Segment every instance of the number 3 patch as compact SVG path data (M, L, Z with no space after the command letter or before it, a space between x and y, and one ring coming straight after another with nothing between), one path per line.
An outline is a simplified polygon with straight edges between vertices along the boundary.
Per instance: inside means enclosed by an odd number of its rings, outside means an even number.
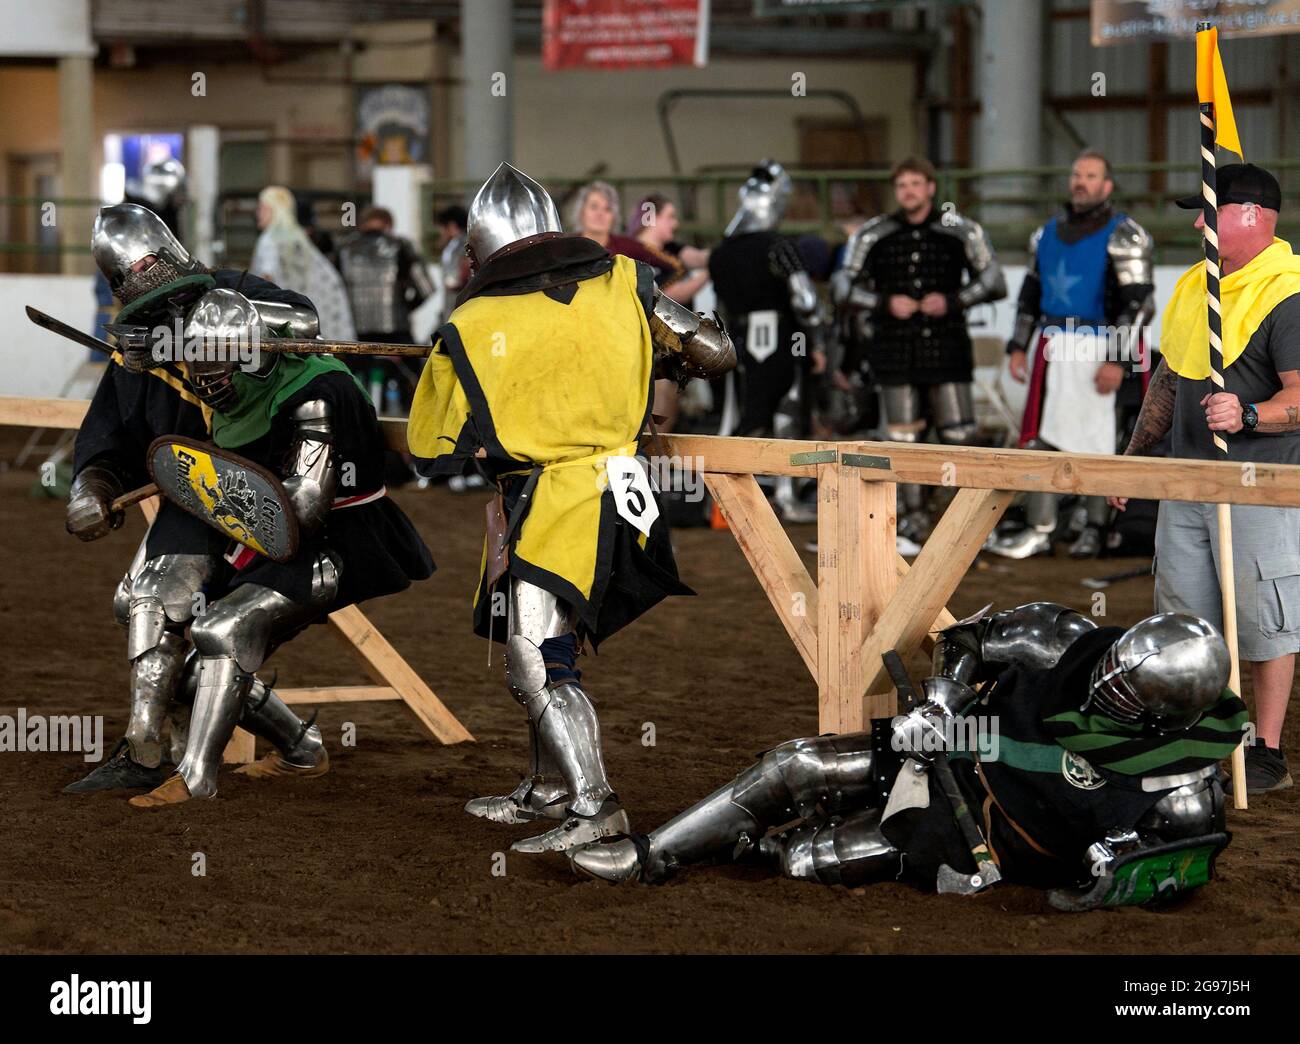
M645 470L637 458L628 456L611 456L606 458L606 468L609 484L614 493L617 513L647 537L659 514L659 509L651 490Z

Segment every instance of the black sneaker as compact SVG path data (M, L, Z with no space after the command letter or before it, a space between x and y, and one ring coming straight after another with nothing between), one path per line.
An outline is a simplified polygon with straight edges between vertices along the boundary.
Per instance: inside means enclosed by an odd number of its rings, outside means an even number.
M1262 739L1257 739L1254 745L1246 748L1245 755L1245 779L1248 795L1261 794L1291 788L1292 782L1285 757L1280 749L1267 747ZM1229 794L1232 790L1231 778L1224 788Z
M123 740L118 743L112 755L86 776L64 788L64 793L84 793L122 789L153 789L162 783L170 774L170 769L163 765L153 768L140 765L131 759L127 742Z

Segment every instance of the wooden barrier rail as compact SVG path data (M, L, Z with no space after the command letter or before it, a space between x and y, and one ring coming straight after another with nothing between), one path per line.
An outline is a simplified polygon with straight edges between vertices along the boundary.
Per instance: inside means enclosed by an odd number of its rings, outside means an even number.
M871 718L896 713L896 701L880 656L894 648L904 657L933 642L933 633L956 621L945 605L1018 491L1300 507L1300 466L1130 457L882 442L823 442L665 434L647 451L668 454L702 476L807 669L819 685L819 726L822 732L857 731ZM816 580L810 575L753 476L762 474L800 476L818 479L818 555ZM413 702L403 689L419 681L402 660L395 676L388 655L364 660L381 685L358 692L351 688L301 690L316 702L388 697L389 687L406 699L429 729L446 743L471 737L439 702ZM957 492L915 561L910 565L896 553L896 486L898 482L955 487ZM86 408L84 401L0 398L0 423L75 428ZM384 419L381 425L390 447L406 450L406 420ZM354 649L363 656L367 635L359 621L347 626L332 618Z

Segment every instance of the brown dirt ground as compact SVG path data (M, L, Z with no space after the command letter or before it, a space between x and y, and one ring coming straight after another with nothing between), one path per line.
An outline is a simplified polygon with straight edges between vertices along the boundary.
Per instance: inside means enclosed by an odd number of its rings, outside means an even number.
M574 876L561 856L508 856L505 876L493 876L493 856L533 830L476 821L461 811L467 797L512 788L524 761L525 725L482 641L469 635L469 602L479 559L483 496L403 490L396 497L427 537L441 569L429 583L366 607L367 613L477 737L476 743L443 748L422 735L410 714L395 704L326 705L320 715L334 770L319 780L257 784L224 772L219 797L155 813L131 809L121 795L68 796L59 789L86 770L79 754L0 754L4 838L0 845L0 952L835 952L864 953L997 952L1112 953L1297 952L1300 948L1300 871L1297 867L1300 790L1286 791L1230 818L1236 839L1220 861L1221 878L1176 912L1125 910L1072 916L1054 913L1039 892L1006 884L975 898L935 897L892 883L852 891L787 881L744 867L697 868L660 887L606 885ZM636 826L646 830L718 785L768 745L816 731L816 690L729 533L688 529L675 537L682 574L702 595L662 605L584 664L591 689L600 702L608 766ZM110 596L144 529L138 512L111 538L85 546L64 534L62 503L28 497L32 471L0 473L4 567L0 619L4 663L0 713L104 714L107 748L125 727L124 635L111 616ZM990 564L970 572L950 606L959 616L995 599L1000 606L1045 597L1087 609L1090 595L1079 578L1136 564L1128 559L1085 564L1060 559L1017 566ZM352 657L328 629L319 627L270 661L284 686L367 683ZM1150 611L1151 583L1141 578L1110 590L1108 620L1130 623ZM11 459L20 432L0 435L0 459ZM357 746L339 745L344 720L357 724ZM206 854L207 876L190 874L194 852ZM656 746L640 743L645 722L655 723ZM797 547L812 536L812 527L793 527Z

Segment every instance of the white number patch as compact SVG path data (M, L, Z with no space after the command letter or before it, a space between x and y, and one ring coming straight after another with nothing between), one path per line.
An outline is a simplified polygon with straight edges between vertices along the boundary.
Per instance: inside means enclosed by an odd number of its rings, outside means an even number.
M645 470L637 458L628 456L611 456L606 458L606 470L610 487L613 491L618 514L648 537L652 526L659 515L659 509L651 490Z
M763 310L749 313L747 323L746 349L757 362L762 363L775 352L778 346L779 326L779 316L777 310Z

